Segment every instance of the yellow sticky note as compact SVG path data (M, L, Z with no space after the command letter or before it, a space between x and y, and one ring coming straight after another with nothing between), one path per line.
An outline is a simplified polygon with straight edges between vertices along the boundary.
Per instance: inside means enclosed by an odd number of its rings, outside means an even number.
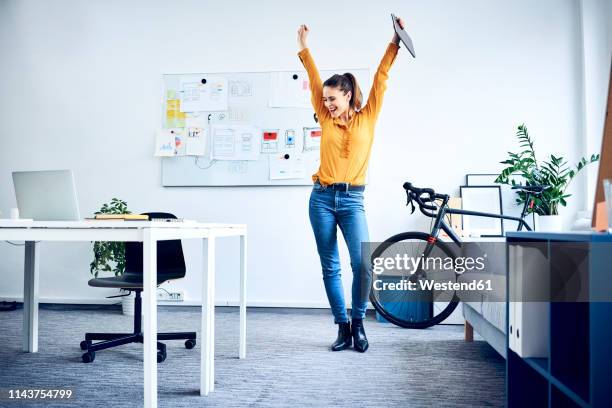
M185 127L186 112L180 112L180 100L176 99L168 99L166 102L166 127L168 128L181 127Z

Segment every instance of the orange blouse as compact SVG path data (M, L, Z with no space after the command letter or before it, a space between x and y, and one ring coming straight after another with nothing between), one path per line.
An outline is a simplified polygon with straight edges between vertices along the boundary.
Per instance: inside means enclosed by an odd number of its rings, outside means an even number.
M390 42L376 72L367 102L363 108L352 116L348 123L344 124L341 120L332 118L323 101L323 85L317 68L308 48L303 49L298 55L308 73L311 92L311 101L320 123L322 131L320 150L320 166L318 171L312 176L313 182L317 180L323 185L344 182L356 185L364 185L372 145L374 137L374 129L381 107L388 77L388 72L394 61L399 48L396 44Z

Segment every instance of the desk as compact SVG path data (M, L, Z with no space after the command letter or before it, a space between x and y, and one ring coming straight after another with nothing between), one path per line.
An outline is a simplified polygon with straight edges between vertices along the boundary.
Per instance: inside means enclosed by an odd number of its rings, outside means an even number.
M229 224L214 224L191 222L119 221L0 221L0 240L25 241L23 350L29 352L38 352L38 314L39 260L40 254L38 241L98 241L143 242L143 298L144 407L157 407L157 352L156 348L157 322L156 280L157 266L157 241L180 239L202 239L204 257L202 287L201 352L200 395L206 395L214 390L214 330L215 242L217 237L240 236L240 327L239 358L246 358L246 265L247 229L245 225Z

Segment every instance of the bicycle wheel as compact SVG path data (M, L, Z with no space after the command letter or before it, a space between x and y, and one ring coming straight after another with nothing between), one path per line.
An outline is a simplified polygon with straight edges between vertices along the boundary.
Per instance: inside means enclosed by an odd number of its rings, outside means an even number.
M456 256L450 247L446 243L436 240L432 240L429 234L418 232L407 232L390 237L373 250L371 257L372 267L372 286L370 294L370 301L378 313L387 320L396 325L406 328L425 328L438 324L447 318L457 306L459 299L454 289L435 289L425 282L438 283L457 282L457 274L454 269L445 268L443 263L437 260L444 260L453 262ZM386 268L383 273L377 274L377 268L389 258L397 259L398 255L402 259L422 259L420 267L408 269L396 268ZM414 282L414 286L410 289L405 288L407 282ZM428 247L430 252L426 257L425 252Z

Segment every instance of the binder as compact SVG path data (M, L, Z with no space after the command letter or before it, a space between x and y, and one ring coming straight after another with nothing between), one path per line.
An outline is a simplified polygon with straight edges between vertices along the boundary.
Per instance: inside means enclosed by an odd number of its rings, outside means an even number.
M510 249L509 277L510 281L509 329L509 348L523 358L543 358L549 356L549 302L545 301L548 291L550 269L546 250L542 250L542 243L539 247L535 245L513 245Z
M519 264L522 254L522 247L518 245L511 245L508 250L508 258L509 262L508 267L508 274L509 284L507 301L509 302L508 315L508 341L510 349L516 352L517 348L516 341L516 302L515 302L517 290L517 277L515 271L519 268Z

